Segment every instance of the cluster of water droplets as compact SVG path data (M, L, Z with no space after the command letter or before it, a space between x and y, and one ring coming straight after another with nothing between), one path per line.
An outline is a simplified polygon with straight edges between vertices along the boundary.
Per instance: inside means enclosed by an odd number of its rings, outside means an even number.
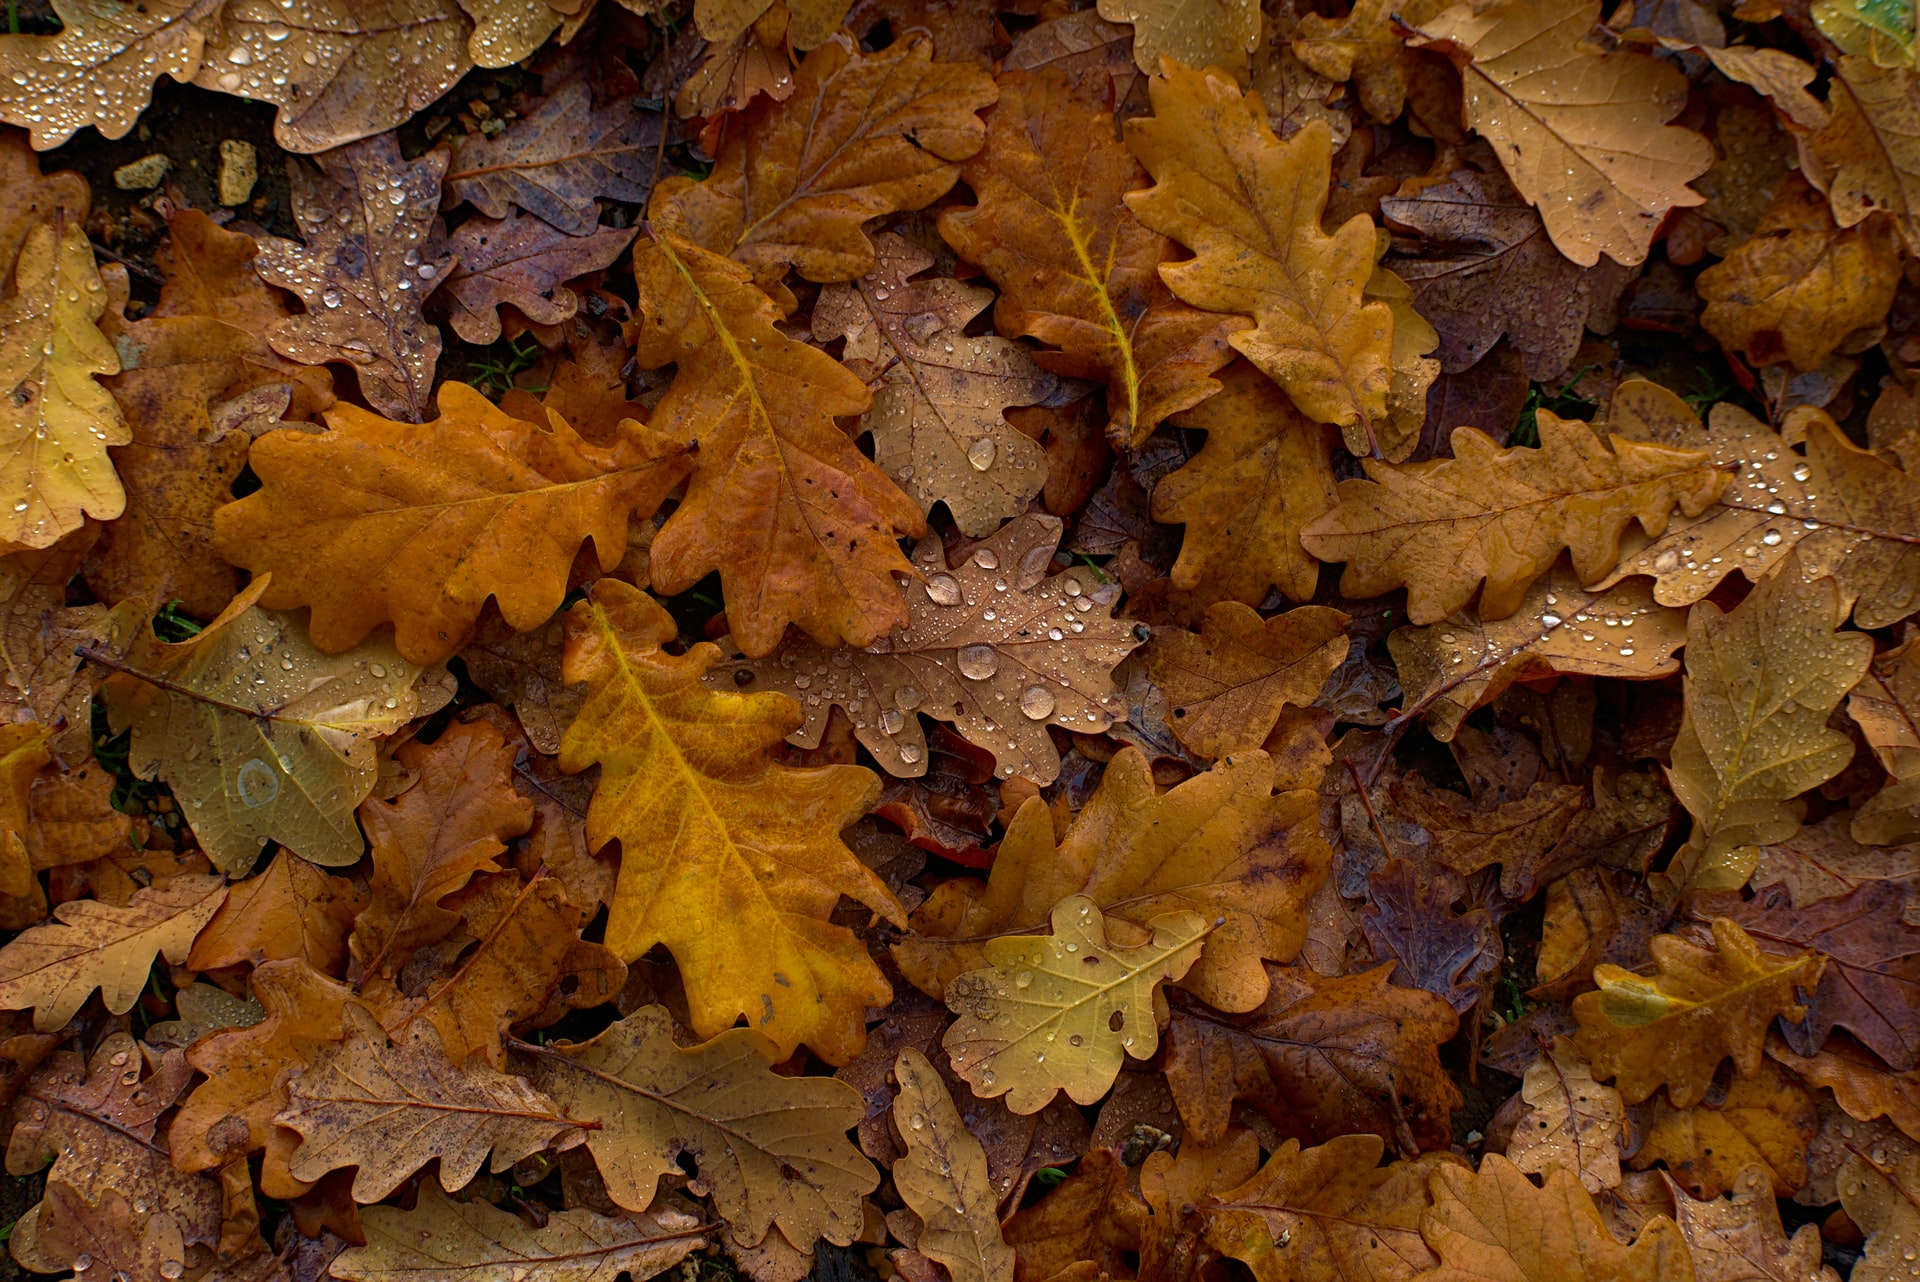
M1736 467L1717 506L1695 522L1676 521L1676 527L1629 559L1625 569L1657 578L1659 600L1672 605L1688 605L1705 597L1729 573L1737 568L1757 582L1805 536L1822 528L1820 494L1809 485L1815 480L1814 466L1769 432L1752 441L1753 452L1729 461Z

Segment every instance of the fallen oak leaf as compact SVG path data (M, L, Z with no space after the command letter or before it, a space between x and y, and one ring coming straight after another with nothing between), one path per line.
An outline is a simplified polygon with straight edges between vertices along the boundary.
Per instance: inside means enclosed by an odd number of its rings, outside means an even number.
M1267 740L1286 705L1311 705L1329 676L1347 658L1346 614L1324 606L1304 606L1265 618L1238 601L1224 601L1208 608L1198 634L1181 629L1156 629L1146 654L1149 671L1171 700L1174 733L1191 752L1211 760L1258 748Z
M1557 1167L1572 1171L1592 1195L1618 1186L1621 1181L1620 1151L1627 1117L1619 1092L1596 1081L1590 1067L1564 1039L1555 1039L1526 1070L1518 1098L1525 1107L1516 1120L1504 1154L1524 1174L1544 1176Z
M1840 56L1829 92L1830 121L1808 141L1807 148L1827 178L1826 188L1836 220L1842 228L1854 227L1877 211L1892 217L1909 253L1920 247L1920 110L1914 106L1920 75L1912 65L1883 67L1860 55Z
M758 21L772 8L776 0L695 0L693 15L699 34L710 43L719 44L734 38ZM791 13L790 37L795 47L805 50L819 46L841 27L850 6L850 0L796 0L785 6Z
M1920 1157L1908 1155L1889 1168L1856 1152L1846 1159L1835 1184L1843 1208L1865 1236L1863 1257L1856 1262L1852 1276L1863 1282L1891 1282L1911 1267L1904 1259L1904 1248L1920 1230Z
M53 759L47 749L48 729L36 723L29 722L0 726L0 894L17 898L27 896L33 888L33 867L26 839L31 822L30 797L36 775Z
M552 412L544 425L513 419L466 384L448 382L440 388L441 417L422 428L342 404L328 414L329 430L321 434L275 433L254 444L249 460L262 487L215 513L214 545L231 561L274 580L261 599L278 609L311 605L310 635L320 649L339 652L359 644L381 622L395 623L394 646L414 662L439 663L463 646L490 597L509 625L523 632L546 624L562 603L573 562L589 540L601 567L612 568L626 552L630 519L649 516L689 467L686 454L660 430L626 420L606 447L590 443Z
M1886 784L1853 814L1850 830L1855 840L1878 845L1890 845L1920 837L1920 782L1920 684L1920 646L1911 641L1875 656L1868 671L1848 695L1847 711L1888 776Z
M347 937L357 916L366 908L369 896L346 878L333 876L289 851L280 851L264 871L231 885L226 900L196 937L186 965L200 972L288 959L301 959L322 973L335 974L343 969L348 956Z
M1823 1250L1817 1225L1803 1224L1790 1239L1785 1234L1770 1177L1759 1164L1751 1164L1738 1174L1726 1196L1703 1201L1675 1193L1675 1216L1693 1261L1696 1282L1782 1282L1789 1278L1813 1282L1839 1282L1839 1274L1822 1263Z
M27 235L39 224L85 225L91 205L91 192L84 177L70 168L43 175L37 157L26 136L10 132L0 136L0 263L13 264Z
M1815 1091L1824 1086L1832 1092L1836 1104L1849 1117L1866 1123L1883 1116L1911 1138L1920 1135L1920 1070L1891 1073L1877 1057L1839 1038L1810 1056L1798 1055L1781 1041L1769 1041L1767 1054L1788 1068Z
M444 284L450 309L449 323L464 341L481 347L497 341L501 334L500 306L510 305L535 325L555 325L570 319L578 310L579 298L564 282L610 266L633 239L635 229L596 228L583 235L569 235L533 216L515 213L503 220L471 218L449 237L449 248L459 261Z
M1409 774L1392 782L1391 792L1395 805L1408 818L1425 829L1432 840L1431 857L1463 877L1497 864L1502 867L1501 894L1516 904L1532 898L1541 885L1554 880L1553 856L1578 814L1587 806L1584 788L1542 780L1532 784L1521 798L1476 803L1449 789L1435 789L1419 775Z
M1790 1197L1806 1183L1806 1147L1821 1128L1813 1094L1771 1059L1762 1062L1758 1073L1736 1077L1718 1102L1677 1109L1657 1096L1631 1164L1643 1171L1660 1161L1671 1174L1670 1178L1695 1198L1710 1198L1732 1189L1743 1171L1756 1164L1766 1172L1775 1197Z
M176 964L184 963L194 937L219 908L227 893L223 878L188 876L138 890L127 907L117 907L92 900L76 900L54 907L52 921L25 929L0 950L0 1009L35 1009L35 1028L49 1032L64 1026L97 988L108 1011L119 1015L130 1010L144 988L156 954Z
M1110 942L1102 915L1092 899L1077 895L1062 900L1051 912L1052 936L1001 936L983 945L988 967L959 974L945 985L945 1000L958 1017L942 1038L956 1071L979 1096L1008 1098L1008 1107L1020 1115L1038 1112L1062 1090L1076 1103L1088 1105L1107 1093L1127 1057L1150 1058L1158 1048L1159 983L1180 979L1198 959L1203 942L1213 928L1196 912L1175 912L1154 917L1146 927L1152 938L1137 947Z
M1133 26L1133 56L1138 67L1149 76L1159 72L1164 58L1194 68L1217 66L1237 76L1246 70L1249 56L1256 48L1261 30L1261 11L1255 0L1098 0L1098 15L1109 22Z
M895 1124L906 1145L905 1153L892 1164L891 1175L902 1198L921 1220L921 1231L913 1249L944 1266L955 1282L1013 1282L1016 1257L1003 1238L997 1212L998 1201L990 1184L985 1151L964 1125L935 1068L920 1051L910 1048L900 1051L894 1071L901 1088L891 1107Z
M162 73L185 82L200 68L208 26L217 23L223 0L158 0L129 10L117 5L108 10L63 0L55 10L62 28L56 35L0 35L0 120L30 129L35 150L44 151L62 144L80 129L92 124L110 140L125 136L150 101L152 86Z
M1367 906L1361 912L1360 925L1377 961L1397 961L1393 982L1435 993L1464 1016L1480 1004L1500 965L1503 949L1496 922L1486 907L1476 905L1456 913L1453 906L1466 896L1466 883L1447 869L1418 870L1406 859L1394 858L1367 877Z
M90 1201L68 1183L56 1182L47 1185L44 1200L31 1209L35 1227L30 1236L35 1259L53 1271L72 1268L76 1278L87 1279L96 1267L102 1276L123 1277L151 1282L181 1268L188 1252L175 1218L163 1211L151 1213L137 1229L128 1196L115 1189L103 1189L97 1201Z

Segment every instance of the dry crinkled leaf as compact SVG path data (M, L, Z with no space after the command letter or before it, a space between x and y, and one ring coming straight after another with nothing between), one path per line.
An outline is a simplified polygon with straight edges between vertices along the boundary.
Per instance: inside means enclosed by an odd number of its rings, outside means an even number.
M144 623L102 690L114 728L133 731L127 767L140 778L161 778L173 788L200 844L219 869L244 876L270 838L318 864L341 865L356 862L365 848L352 812L376 783L374 738L441 706L452 692L419 682L426 671L401 659L387 638L375 638L336 656L319 653L296 618L258 608L255 602L270 580L262 575L199 634L182 643L164 643Z
M1394 317L1388 304L1363 299L1377 252L1372 220L1357 214L1330 236L1320 228L1331 171L1331 141L1325 125L1311 123L1284 143L1274 135L1256 96L1245 95L1225 76L1172 66L1150 82L1155 115L1127 121L1127 143L1156 180L1156 187L1127 195L1126 204L1143 223L1193 249L1194 259L1161 267L1161 276L1179 298L1207 310L1253 317L1256 327L1232 334L1231 344L1283 387L1304 415L1342 427L1349 450L1372 455L1388 416L1388 392L1393 373Z
M1822 1264L1822 1246L1818 1226L1804 1223L1789 1240L1781 1225L1780 1213L1767 1171L1758 1164L1750 1164L1736 1176L1728 1195L1704 1201L1676 1194L1675 1215L1692 1259L1697 1282L1839 1282L1838 1273Z
M301 153L320 152L391 130L442 96L474 68L467 49L472 26L455 0L302 0L298 7L275 0L227 0L217 22L208 24L209 39L204 62L193 79L194 84L277 106L275 140L286 150Z
M1625 266L1643 263L1662 217L1671 209L1703 204L1704 198L1685 185L1711 167L1715 155L1706 138L1668 123L1686 102L1686 83L1679 70L1649 55L1625 51L1598 53L1586 38L1600 17L1600 1L1513 0L1482 12L1461 4L1420 24L1421 43L1440 47L1459 65L1465 85L1464 120L1491 143L1519 194L1540 209L1549 235L1561 253L1582 267L1594 267L1603 253Z
M86 515L108 521L121 515L127 499L106 447L126 445L131 438L117 405L96 376L118 374L121 360L96 323L106 311L106 295L86 233L77 222L61 228L42 223L26 233L11 272L14 294L0 300L0 386L11 390L0 404L0 446L6 457L0 468L0 492L11 497L0 520L0 542L36 549L47 548L81 526Z
M537 1227L482 1200L455 1200L429 1182L422 1182L412 1211L383 1205L364 1209L359 1215L368 1241L333 1258L329 1275L344 1282L511 1282L515 1278L539 1277L547 1282L615 1282L622 1274L641 1281L666 1272L707 1242L706 1225L682 1206L667 1202L658 1209L616 1217L581 1208L549 1213Z
M60 145L80 129L93 124L107 139L125 136L149 102L153 83L164 73L186 82L200 66L208 27L216 22L223 0L153 0L133 6L61 0L53 8L63 28L56 35L0 35L0 120L30 129L35 150L44 151Z
M475 1063L453 1064L430 1024L416 1024L392 1043L371 1012L352 1001L345 1008L342 1042L320 1054L289 1087L289 1106L273 1119L302 1137L288 1164L295 1179L314 1180L340 1167L358 1167L351 1190L356 1202L382 1201L424 1163L438 1157L440 1184L450 1192L466 1186L491 1154L494 1174L557 1142L564 1148L580 1142L581 1132L524 1078Z
M1501 892L1516 903L1530 899L1543 883L1552 880L1553 853L1586 803L1585 788L1542 780L1532 784L1523 795L1504 800L1497 797L1471 800L1452 790L1435 788L1412 773L1392 784L1393 803L1410 819L1422 826L1431 838L1430 857L1465 877L1495 864L1502 865Z
M1712 466L1732 475L1717 504L1693 519L1676 520L1664 537L1647 542L1629 540L1613 573L1601 587L1631 575L1654 575L1656 600L1681 607L1702 599L1734 568L1756 583L1798 547L1804 567L1833 576L1860 627L1884 628L1920 608L1920 550L1911 533L1920 519L1920 481L1877 453L1857 447L1820 411L1807 411L1804 457L1769 427L1733 404L1716 404L1706 427L1671 390L1631 379L1615 391L1609 429L1633 439L1708 451Z
M1731 1056L1739 1073L1758 1072L1767 1028L1777 1015L1795 1023L1806 1014L1795 990L1812 991L1817 985L1826 960L1811 952L1784 957L1763 953L1735 922L1720 917L1711 924L1712 945L1700 946L1674 935L1657 935L1648 945L1657 973L1646 977L1606 963L1593 972L1598 991L1580 994L1572 1005L1580 1027L1575 1046L1592 1064L1597 1078L1613 1079L1625 1102L1637 1105L1664 1084L1671 1104L1684 1109L1704 1098L1721 1061Z
M603 768L585 828L594 849L619 838L623 857L604 941L623 960L637 959L658 943L674 954L687 989L691 1024L703 1036L715 1036L743 1015L786 1056L803 1042L828 1061L842 1064L861 1049L866 1006L889 1002L892 992L855 934L826 920L844 893L898 924L906 915L891 890L841 842L839 831L869 810L879 790L872 772L845 764L800 769L774 763L771 749L800 723L798 709L785 696L712 692L700 680L721 659L718 649L703 643L676 657L659 648L679 635L673 618L645 593L605 578L567 615L566 679L588 683L588 698L563 740L559 764L571 773L597 763Z
M895 944L892 957L908 980L933 996L944 996L960 973L992 964L995 941L1042 926L1066 897L1083 896L1105 913L1105 937L1127 945L1145 943L1154 918L1183 909L1212 924L1200 961L1186 975L1182 985L1219 1009L1251 1011L1268 995L1262 960L1291 961L1307 939L1306 902L1324 879L1331 853L1317 831L1315 795L1277 776L1276 762L1262 751L1242 753L1163 793L1156 793L1149 758L1135 747L1116 755L1070 829L1057 843L1047 807L1037 799L1024 803L1009 824L986 885L963 878L939 886L913 916L914 935Z
M495 139L476 131L456 139L444 181L445 201L465 200L490 218L506 219L513 204L573 237L595 233L599 199L645 204L652 185L653 166L665 118L627 98L592 109L588 84L577 80L564 86Z
M1621 1244L1609 1230L1589 1194L1566 1168L1554 1168L1538 1188L1505 1157L1492 1153L1483 1157L1478 1173L1450 1164L1436 1166L1432 1178L1433 1206L1423 1220L1423 1237L1443 1262L1419 1277L1425 1282L1695 1282L1684 1239L1671 1219L1661 1214L1646 1222L1630 1246Z
M1139 223L1122 201L1127 192L1146 185L1147 173L1115 137L1107 84L1097 78L1076 82L1058 68L1003 73L983 147L961 170L979 203L941 213L939 231L964 259L982 265L1001 291L993 315L1003 336L1030 336L1057 349L1035 353L1039 364L1062 374L1106 381L1111 436L1138 447L1166 416L1204 401L1217 387L1210 375L1231 357L1226 336L1246 322L1200 311L1174 299L1157 270L1172 248L1169 240Z
M1552 1169L1563 1168L1576 1174L1590 1194L1617 1187L1621 1181L1620 1150L1625 1124L1625 1109L1618 1092L1595 1081L1591 1067L1564 1041L1555 1041L1526 1070L1519 1095L1526 1107L1518 1118L1504 1154L1522 1173L1545 1176Z
M1140 641L1137 625L1106 617L1119 591L1091 569L1077 566L1046 578L1063 525L1057 517L1030 514L1018 517L972 549L958 569L949 569L940 540L931 536L915 549L914 563L922 578L899 587L907 626L861 650L829 650L795 637L765 659L722 666L706 679L712 689L780 690L801 704L806 720L789 740L805 748L818 747L836 705L853 716L855 737L896 777L919 778L928 770L928 753L920 712L950 723L969 741L994 754L996 775L1052 783L1061 765L1047 726L1097 735L1124 712L1110 672Z
M861 225L876 216L923 207L947 192L959 177L959 163L979 149L986 129L975 113L995 101L994 85L984 69L969 62L932 62L932 40L915 32L874 53L857 53L843 36L826 40L799 66L793 95L784 102L762 101L749 106L729 130L709 177L699 182L675 176L657 184L648 206L655 232L684 238L715 254L729 255L766 280L777 280L789 266L811 281L852 280L873 269L874 250Z
M1775 1196L1790 1197L1805 1183L1807 1145L1820 1128L1814 1095L1771 1061L1762 1061L1758 1074L1737 1076L1718 1102L1681 1109L1656 1096L1632 1164L1637 1169L1647 1169L1662 1161L1673 1180L1695 1198L1713 1198L1730 1189L1743 1171L1755 1163L1766 1171Z
M1668 775L1676 796L1695 818L1688 842L1673 858L1664 878L1677 890L1733 889L1747 883L1762 845L1788 838L1800 827L1804 806L1794 799L1843 770L1855 751L1849 737L1826 722L1869 666L1874 646L1864 633L1834 631L1843 616L1832 580L1805 581L1791 556L1775 574L1763 580L1729 613L1704 600L1693 606L1688 623L1684 718L1674 745Z
M1841 56L1830 92L1831 121L1809 141L1808 149L1827 172L1827 192L1840 227L1853 227L1878 210L1894 220L1910 255L1920 248L1920 72L1911 66L1881 67L1861 56Z
M1890 220L1875 217L1843 230L1834 221L1827 198L1798 175L1789 175L1750 238L1729 251L1724 260L1701 273L1696 286L1707 305L1700 323L1727 348L1742 351L1756 366L1789 359L1800 371L1816 368L1857 330L1879 324L1886 315L1899 280L1899 254Z
M945 984L945 1000L958 1017L942 1039L956 1071L979 1096L1007 1097L1009 1109L1021 1114L1037 1113L1062 1089L1076 1104L1091 1104L1106 1094L1127 1057L1150 1059L1158 1047L1159 983L1178 979L1192 967L1211 928L1207 920L1193 911L1157 915L1146 925L1151 939L1135 947L1110 942L1103 916L1092 898L1076 894L1060 901L1051 914L1052 936L999 936L984 943L987 967L958 975Z
M1920 642L1911 640L1875 657L1870 668L1848 696L1847 711L1890 779L1853 816L1850 831L1855 840L1883 847L1920 837ZM1908 863L1909 872L1920 875L1920 868Z
M289 851L280 851L264 871L231 886L227 899L195 939L187 965L201 971L299 958L323 973L340 973L348 957L347 937L355 919L368 903L366 894L345 878L330 875Z
M1556 379L1572 364L1586 329L1607 330L1630 274L1611 262L1582 270L1553 247L1539 213L1520 197L1499 169L1460 168L1440 180L1402 184L1402 195L1381 200L1382 219L1419 237L1415 243L1397 242L1385 262L1412 290L1414 303L1441 335L1437 356L1446 373L1463 372L1482 358L1504 334L1521 356L1529 380Z
M1247 71L1248 57L1258 45L1262 14L1257 0L1098 0L1098 15L1109 22L1133 26L1133 56L1138 67L1150 75L1161 72L1163 59L1194 68L1217 67L1237 76Z
M273 325L266 335L278 353L307 365L341 361L352 367L367 401L382 414L417 423L428 417L434 367L442 350L439 330L422 317L421 304L455 266L437 212L448 153L436 149L408 163L391 133L320 154L314 166L296 162L290 172L291 200L305 243L271 236L263 240L256 267L267 281L296 293L307 311Z
M1686 612L1655 603L1651 585L1637 578L1612 587L1586 588L1566 561L1557 561L1549 574L1533 582L1512 615L1488 622L1471 605L1430 626L1395 629L1386 641L1406 696L1400 716L1422 715L1434 737L1450 742L1468 713L1522 681L1552 673L1648 680L1678 671L1675 653L1685 642Z
M1516 612L1531 585L1551 568L1563 549L1572 551L1574 572L1584 584L1603 579L1617 562L1621 535L1633 520L1657 538L1675 508L1692 517L1711 507L1725 483L1704 451L1669 448L1601 434L1587 424L1539 410L1539 446L1501 449L1488 435L1467 427L1452 433L1453 457L1398 465L1370 459L1364 463L1368 478L1340 482L1340 506L1307 527L1301 538L1310 553L1324 560L1347 562L1340 588L1345 596L1373 596L1404 585L1408 590L1407 615L1415 625L1435 624L1466 605L1484 578L1478 609L1482 618L1503 619Z
M649 1206L662 1176L682 1174L681 1158L693 1159L736 1243L757 1243L774 1224L788 1241L813 1242L821 1236L844 1245L860 1231L861 1197L878 1185L878 1174L844 1136L864 1110L857 1091L831 1078L777 1076L767 1067L779 1050L766 1038L751 1029L731 1029L690 1050L675 1046L672 1020L662 1007L650 1006L635 1012L586 1043L518 1044L516 1064L577 1123L600 1123L585 1136L613 1202L632 1211Z
M578 711L582 698L580 691L563 683L561 675L565 628L557 617L544 626L524 633L516 632L495 612L483 613L475 635L460 654L472 680L502 705L512 708L530 745L538 754L557 754L562 735Z
M392 645L415 662L439 662L463 646L490 596L509 625L524 631L544 625L561 605L575 558L589 539L603 571L626 553L630 518L649 516L687 469L682 449L641 423L624 422L609 446L588 443L555 413L542 426L511 418L466 384L449 382L440 389L441 416L426 427L395 421L344 404L331 411L324 434L277 432L254 444L249 461L262 487L215 515L216 545L228 560L274 578L263 599L277 609L312 605L311 637L322 650L339 651L359 644L383 621L396 624Z
M601 228L584 235L568 235L533 216L514 213L504 220L471 218L452 234L449 245L459 264L446 283L451 325L464 341L483 346L498 340L502 332L499 308L509 304L535 325L555 325L572 318L579 308L579 298L564 282L610 266L635 236L634 229Z
M1265 619L1241 602L1228 601L1209 606L1198 633L1177 629L1158 629L1146 653L1150 673L1171 700L1174 734L1193 753L1209 761L1259 748L1269 737L1287 704L1304 707L1312 703L1333 671L1348 657L1347 615L1325 606L1303 606Z
M1794 132L1813 132L1824 126L1830 116L1825 106L1805 89L1817 76L1817 68L1783 50L1748 46L1726 47L1704 41L1691 45L1665 38L1660 41L1666 49L1689 49L1702 55L1730 79L1748 86L1766 98ZM1817 6L1833 0L1815 0Z
M412 786L391 801L368 799L360 812L372 846L373 869L369 906L356 920L349 946L364 975L392 976L400 971L419 947L446 937L459 921L459 914L439 903L482 872L497 872L508 841L528 831L534 808L509 786L516 751L491 724L476 722L453 725L431 746L409 741L394 754L397 764L418 775Z
M194 937L213 915L227 895L220 877L187 876L137 891L128 907L116 907L93 900L73 900L53 908L53 920L24 930L0 950L0 1009L35 1009L35 1028L48 1032L64 1027L97 987L108 1010L119 1015L130 1010L146 986L156 953L177 965L185 961Z
M1864 1256L1854 1263L1850 1282L1890 1282L1911 1276L1912 1265L1903 1255L1920 1234L1920 1156L1907 1156L1891 1167L1884 1167L1857 1152L1849 1157L1839 1173L1836 1186L1843 1208L1866 1237Z
M906 1144L906 1153L892 1164L892 1177L901 1197L921 1220L921 1230L913 1249L945 1266L954 1282L1013 1282L1015 1255L1003 1239L984 1149L965 1126L934 1066L916 1049L901 1051L894 1070L901 1089L892 1106L895 1125Z
M908 617L892 574L913 572L894 540L925 530L921 512L834 422L834 416L862 414L872 401L857 377L823 352L778 331L776 308L738 265L677 238L664 236L637 246L634 266L640 294L636 359L647 369L677 361L677 375L656 408L652 424L671 439L700 445L686 494L649 549L653 585L664 594L683 591L717 568L734 637L750 656L769 653L791 621L824 645L873 643Z
M1313 72L1336 82L1353 82L1362 108L1377 122L1388 125L1399 116L1411 90L1415 93L1418 112L1420 85L1431 78L1421 60L1430 56L1408 47L1401 37L1401 28L1416 30L1447 7L1447 0L1356 0L1345 17L1331 18L1310 11L1300 15L1290 49Z
M876 234L874 267L857 282L824 287L811 315L815 340L846 339L846 362L864 375L873 392L873 404L860 425L873 436L875 462L926 511L943 501L961 533L977 537L993 533L1003 521L1022 512L1047 479L1047 463L1040 445L1006 421L1004 410L1047 400L1059 389L1056 377L1037 366L1022 345L1000 336L970 337L963 327L992 301L992 292L948 278L909 279L933 265L934 255L893 232Z
M1276 586L1289 600L1307 601L1318 587L1318 565L1300 544L1300 531L1335 506L1337 497L1329 447L1321 427L1302 416L1283 392L1246 362L1225 371L1220 392L1178 416L1176 426L1207 432L1207 441L1183 467L1160 479L1152 491L1151 514L1155 521L1185 524L1179 555L1169 575L1174 587L1258 607Z

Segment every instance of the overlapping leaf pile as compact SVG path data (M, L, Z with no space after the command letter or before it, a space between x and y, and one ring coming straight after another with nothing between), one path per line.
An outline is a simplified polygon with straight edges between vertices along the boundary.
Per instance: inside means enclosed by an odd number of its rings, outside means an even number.
M6 1239L24 1269L118 1282L899 1276L911 1282L1804 1280L1909 1278L1920 1233L1920 105L1912 0L1495 0L1341 4L890 0L162 0L73 2L1 42L0 167L0 1096L25 1206ZM270 227L163 190L140 214L165 231L151 261L105 252L87 183L35 157L84 130L127 134L162 76L274 106L291 207ZM399 128L474 71L518 65L469 128Z

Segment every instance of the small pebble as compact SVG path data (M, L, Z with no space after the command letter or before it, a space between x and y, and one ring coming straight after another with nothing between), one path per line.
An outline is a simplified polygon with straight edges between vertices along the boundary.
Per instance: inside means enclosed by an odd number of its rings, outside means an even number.
M146 190L158 187L172 166L171 158L163 153L153 153L114 170L114 182L119 189L129 191Z
M218 175L218 196L220 204L231 207L243 204L250 198L257 181L257 160L255 148L247 142L227 138L220 143L220 167Z

